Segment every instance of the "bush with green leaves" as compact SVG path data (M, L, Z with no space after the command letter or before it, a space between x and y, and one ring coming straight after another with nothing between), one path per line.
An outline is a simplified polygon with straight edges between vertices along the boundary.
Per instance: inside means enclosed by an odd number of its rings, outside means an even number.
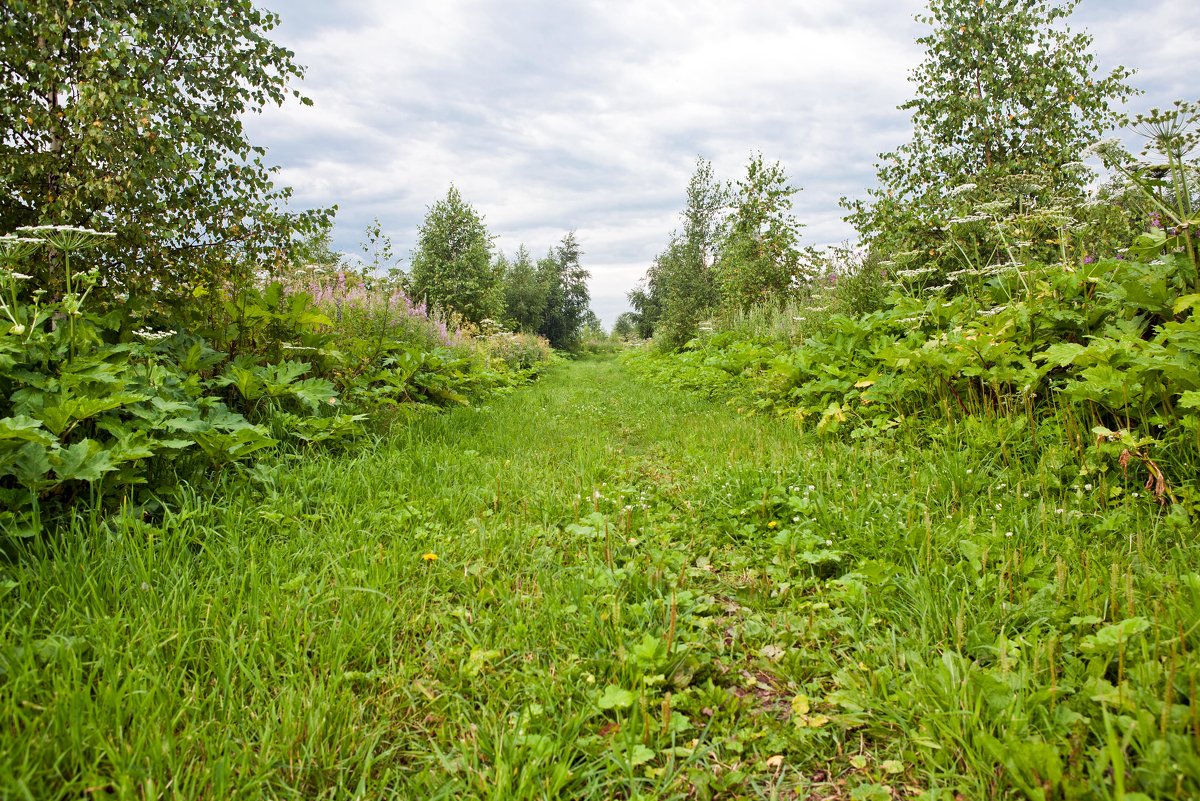
M272 283L223 296L205 337L192 333L143 329L125 333L120 315L99 313L88 300L99 275L78 270L79 254L106 238L95 231L61 226L33 228L0 238L0 495L0 531L11 537L38 533L47 515L70 512L79 500L101 507L116 504L157 509L185 480L194 482L279 444L300 447L341 442L358 434L369 414L406 404L464 404L473 396L522 383L548 363L550 352L544 340L518 335L459 341L450 339L444 326L397 304L379 306L366 295L314 296ZM41 252L63 271L64 295L52 297L19 269Z
M1178 501L1189 513L1200 513L1200 490L1195 467L1200 456L1200 294L1196 294L1197 256L1190 234L1193 217L1188 181L1197 169L1182 157L1195 113L1185 104L1175 112L1157 115L1160 127L1176 138L1158 144L1168 157L1173 181L1163 181L1162 172L1124 166L1128 178L1162 206L1162 223L1150 226L1121 257L1096 259L1085 255L1047 265L1015 259L1000 269L963 277L956 289L926 286L900 273L885 307L859 316L831 314L799 344L792 336L748 335L745 327L735 327L695 341L676 361L649 362L666 381L736 396L755 409L786 415L827 434L847 434L856 439L883 436L900 427L957 425L980 416L1018 420L1039 458L1061 459L1064 442L1077 471L1139 477L1160 502Z
M23 229L22 236L0 236L0 291L0 493L5 511L0 514L0 528L8 535L28 535L40 530L44 507L67 508L77 497L97 502L128 501L131 488L144 486L147 498L167 492L190 466L221 466L276 443L273 438L206 391L205 372L214 366L210 350L197 341L172 359L170 348L183 345L172 332L139 331L132 342L114 343L113 321L90 312L86 300L97 280L96 272L78 273L69 265L73 254L96 245L104 236L82 228L46 228ZM51 250L55 261L63 264L65 295L51 299L43 289L29 289L29 276L18 271L19 266L39 250Z

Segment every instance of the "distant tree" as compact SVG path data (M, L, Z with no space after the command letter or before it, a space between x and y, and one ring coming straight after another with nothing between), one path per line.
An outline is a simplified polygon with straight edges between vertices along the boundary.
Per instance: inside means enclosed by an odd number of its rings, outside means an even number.
M581 336L585 339L603 339L607 338L607 333L604 329L602 321L596 313L589 308L585 316L583 323Z
M614 324L612 332L612 337L617 340L628 341L639 337L638 321L636 312L624 312L618 316Z
M648 339L654 336L655 329L662 313L662 298L661 285L656 281L655 270L656 265L652 265L646 276L637 287L628 293L627 297L634 311L630 313L633 324L636 326L639 338Z
M343 254L333 249L332 230L332 220L324 220L315 226L311 233L301 238L295 249L293 257L297 266L302 270L311 271L323 274L333 273L343 268Z
M780 163L766 164L761 154L753 154L749 161L745 177L737 183L733 210L725 222L716 271L722 299L726 306L745 310L762 303L780 304L814 277L799 246L801 225L792 216L792 198L799 190L789 184L785 170Z
M375 217L367 226L364 233L366 238L360 245L360 249L364 256L363 268L369 273L375 275L386 275L395 278L399 271L398 262L395 256L393 243L391 237L384 231L381 221Z
M303 73L290 51L267 38L280 19L249 0L25 0L0 3L0 232L32 224L85 224L117 235L88 261L101 268L105 282L96 292L129 293L129 308L152 297L169 303L175 320L191 304L195 289L251 277L264 267L273 271L295 264L297 246L330 211L295 215L284 208L291 191L274 189L262 148L251 146L244 132L245 115L293 95L309 102L288 86ZM52 271L38 280L52 289L62 276Z
M1072 32L1066 24L1079 0L1008 0L983 3L976 0L930 0L927 13L916 18L933 29L917 41L925 47L925 59L910 76L918 94L899 108L911 111L914 130L911 142L879 157L878 188L869 192L869 201L848 203L849 218L868 242L893 252L916 248L922 255L939 242L939 228L962 208L946 190L969 183L975 203L992 199L1000 191L1011 192L1015 176L1033 176L1017 183L1026 206L1046 203L1057 196L1081 194L1089 176L1077 166L1082 150L1118 121L1113 105L1136 92L1126 81L1133 73L1120 66L1102 75L1091 52L1092 36Z
M495 319L501 316L503 309L502 286L491 260L492 241L483 219L452 184L445 198L430 207L420 231L417 244L412 256L408 287L413 300L426 302L431 310L444 314L458 314L467 322L478 323L484 319Z
M505 266L504 283L505 320L514 330L525 333L536 333L542 326L546 309L548 288L540 278L538 272L526 246L522 244L518 250L513 261Z
M681 215L681 226L673 233L666 249L657 256L638 295L630 294L631 303L645 316L648 311L654 315L650 323L657 341L670 348L679 347L695 336L699 323L719 305L720 295L714 272L722 217L729 198L729 188L716 180L710 162L699 158L687 189L685 207Z
M538 333L546 338L555 347L570 350L578 348L582 330L587 318L590 299L587 283L590 273L582 267L580 261L582 253L573 230L565 235L559 245L551 250L537 265L538 278L546 292L546 303L542 323Z

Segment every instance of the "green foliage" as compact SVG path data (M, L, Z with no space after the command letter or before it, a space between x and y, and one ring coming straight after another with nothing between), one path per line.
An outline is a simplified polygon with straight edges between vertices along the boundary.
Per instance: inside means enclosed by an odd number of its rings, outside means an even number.
M573 231L567 233L558 245L548 253L546 257L538 262L536 278L545 295L545 305L537 333L549 341L554 347L566 350L574 350L578 348L590 310L589 304L590 298L587 283L590 273L582 267L580 260L582 253Z
M354 796L360 787L401 798L1058 798L1130 798L1189 799L1200 794L1194 728L1200 647L1200 564L1190 522L1152 502L1131 475L1077 475L1060 460L1035 456L1061 444L1008 418L987 417L858 440L803 431L790 420L745 415L629 373L626 364L677 365L679 359L634 352L625 359L572 360L520 395L421 419L351 453L283 454L151 521L129 512L76 519L61 537L16 549L0 578L7 614L0 621L0 709L11 723L0 730L0 788L46 798L79 798L91 787L151 796L168 786L181 797Z
M245 281L259 268L274 269L289 261L295 233L322 222L328 212L295 216L283 209L290 191L273 189L261 148L253 147L244 136L243 114L287 99L291 82L303 75L290 52L267 38L279 17L242 0L223 4L193 0L120 0L116 2L27 0L0 5L0 162L0 231L37 224L93 225L116 235L93 259L104 279L96 292L111 301L120 293L136 302L113 307L152 323L170 319L177 323L197 311L192 294L197 288L210 291L230 280ZM55 292L63 290L62 276L47 263L34 269L39 285Z
M638 316L632 312L624 312L618 316L614 324L611 334L614 339L627 342L640 337L640 333L638 325Z
M686 205L681 214L680 227L672 236L667 248L657 256L647 275L644 287L631 293L630 299L638 313L642 338L655 335L656 341L669 348L677 348L696 335L700 323L719 305L720 297L715 271L723 212L729 198L729 188L716 181L710 162L699 159L686 191Z
M548 287L541 281L528 250L522 245L518 250L513 261L506 264L504 270L505 320L512 326L513 330L523 333L536 333L542 325L547 304Z
M1078 165L1083 149L1118 122L1113 106L1135 92L1126 82L1132 72L1121 67L1100 75L1091 51L1091 36L1070 31L1065 23L1079 0L1017 0L1005 3L979 3L974 0L930 0L927 15L917 18L933 29L918 42L926 48L926 58L911 76L918 95L900 108L913 111L913 141L879 157L878 188L870 192L871 201L850 203L850 220L871 246L893 254L915 250L916 267L940 255L946 243L939 230L952 218L979 213L980 206L999 199L1021 209L1078 202L1089 177ZM970 245L981 249L987 261L998 246L993 236ZM972 205L964 209L962 201L967 194ZM1045 260L1045 249L1033 255ZM970 188L951 192L962 184Z
M413 253L407 289L410 295L441 316L459 315L465 321L476 324L485 319L494 319L501 316L503 300L500 278L491 261L492 242L482 217L462 197L457 188L451 186L445 198L435 203L429 210L421 227L417 245Z
M760 152L751 156L744 179L737 182L732 211L725 220L715 270L722 301L728 307L745 311L756 305L780 305L800 289L807 286L814 276L798 246L801 226L791 215L792 197L799 190L789 184L781 163L766 164Z
M469 398L522 384L549 362L548 346L521 338L506 348L474 343L452 346L443 330L386 283L375 296L363 289L310 295L275 282L225 297L206 340L190 333L142 329L123 342L119 315L98 313L88 299L98 278L96 271L72 275L70 254L97 245L104 237L88 230L61 228L26 229L24 237L0 237L0 501L0 531L10 537L37 535L46 523L84 502L100 511L120 502L158 514L184 481L203 482L206 475L283 444L298 448L341 442L357 435L368 413L405 404L466 404ZM15 269L46 248L64 261L67 295L49 299L44 288L30 292L31 278Z
M1134 241L1129 253L1138 258L1149 259L1161 253L1183 251L1198 279L1193 288L1200 293L1200 243L1196 242L1192 231L1200 222L1200 202L1197 198L1198 168L1194 154L1200 142L1200 103L1176 101L1174 108L1164 111L1156 109L1147 114L1136 116L1131 122L1133 129L1147 140L1142 156L1153 154L1167 162L1140 163L1113 140L1097 143L1092 150L1125 182L1129 191L1137 193L1149 209L1150 230L1144 232Z

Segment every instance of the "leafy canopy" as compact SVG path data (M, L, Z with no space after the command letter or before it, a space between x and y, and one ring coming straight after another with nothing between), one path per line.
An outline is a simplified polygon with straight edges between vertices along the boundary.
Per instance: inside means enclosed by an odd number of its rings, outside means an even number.
M781 304L809 278L799 245L801 225L792 216L792 198L799 190L789 184L785 170L779 162L767 165L761 154L754 154L749 160L745 177L737 183L734 209L725 222L717 271L723 301L729 307L745 311L760 303Z
M711 162L699 158L686 190L686 205L680 216L680 228L673 232L665 250L658 255L648 271L644 285L630 293L630 301L639 314L639 327L642 337L652 334L667 347L679 347L695 336L700 321L720 303L720 293L715 272L723 216L729 200L729 187L716 179Z
M564 236L559 245L552 249L537 265L538 280L545 292L545 305L539 334L547 339L555 347L572 350L578 347L583 329L590 313L590 296L587 284L590 273L581 266L582 251L575 234L572 230Z
M904 248L923 236L946 215L943 189L968 182L978 185L983 195L1004 178L1036 174L1041 201L1060 193L1080 193L1087 175L1076 167L1082 150L1119 120L1113 106L1136 91L1126 82L1133 72L1121 67L1101 75L1091 50L1092 36L1071 31L1066 23L1079 0L1005 0L985 3L978 0L930 0L927 13L916 18L933 29L917 41L925 47L925 58L910 76L917 95L899 108L912 112L913 140L892 152L881 154L878 169L879 188L870 191L870 202L852 202L850 219L868 241Z
M482 218L452 184L444 198L430 207L420 231L417 246L413 253L409 292L416 300L425 302L430 310L446 316L456 314L471 323L498 318L503 310L503 298L499 275L493 266L491 258L492 239Z
M117 234L98 259L107 286L146 298L152 293L168 301L189 296L194 289L290 259L294 233L330 213L295 216L283 210L290 191L274 189L262 148L251 146L244 132L243 114L285 101L290 94L310 102L288 86L303 75L291 52L267 38L280 19L247 0L13 0L0 6L0 231L31 224L75 224ZM52 285L60 279L50 272L42 277Z

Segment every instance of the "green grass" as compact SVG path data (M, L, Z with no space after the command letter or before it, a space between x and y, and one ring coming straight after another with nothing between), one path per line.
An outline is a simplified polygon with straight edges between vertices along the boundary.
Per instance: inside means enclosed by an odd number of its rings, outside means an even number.
M610 358L563 364L533 386L478 408L419 418L389 439L344 456L308 454L258 466L214 497L194 498L154 526L130 518L82 519L53 543L28 546L0 576L0 798L854 798L1084 798L1193 797L1200 793L1196 683L1200 675L1200 555L1187 524L1113 478L1077 489L1019 459L1022 433L1000 421L959 426L920 440L906 435L858 444L816 437L783 420L757 418L649 383Z

